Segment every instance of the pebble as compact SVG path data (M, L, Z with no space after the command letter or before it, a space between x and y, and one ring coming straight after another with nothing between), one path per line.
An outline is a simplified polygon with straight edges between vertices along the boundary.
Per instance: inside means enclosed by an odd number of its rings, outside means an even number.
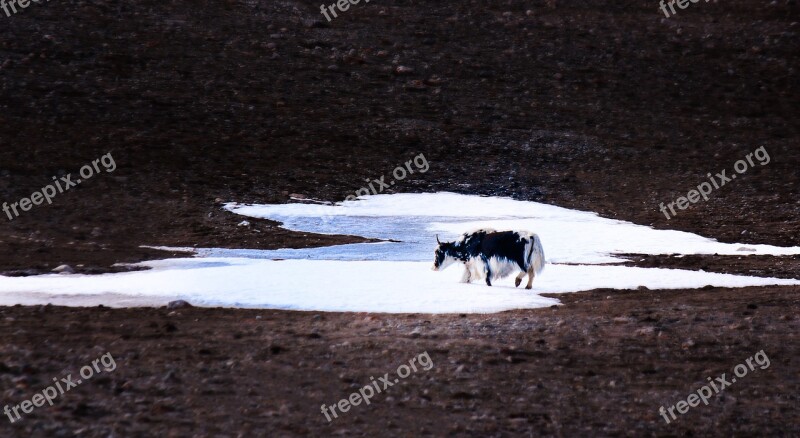
M173 301L170 301L167 305L167 309L173 310L175 309L188 308L193 307L190 303L184 300L177 300Z
M63 274L73 274L75 273L74 269L70 266L66 264L63 264L53 269L52 272Z
M646 327L636 330L636 335L641 336L649 336L653 335L655 331L654 327Z

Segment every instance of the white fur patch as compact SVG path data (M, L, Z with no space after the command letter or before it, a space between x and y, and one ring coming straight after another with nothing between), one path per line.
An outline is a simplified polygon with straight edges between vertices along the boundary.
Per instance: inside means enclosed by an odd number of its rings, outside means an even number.
M525 249L526 265L533 268L535 274L539 274L543 270L545 263L545 254L539 238L537 234L528 232L519 232L520 235L528 240Z
M455 258L450 256L445 256L445 257L442 263L439 267L439 270L443 270L455 262L459 260Z
M514 272L521 271L517 263L504 258L493 257L489 259L489 266L491 270L492 274L492 279L497 279L505 277Z
M473 259L466 262L466 267L471 273L472 279L480 279L484 278L483 270L480 263Z

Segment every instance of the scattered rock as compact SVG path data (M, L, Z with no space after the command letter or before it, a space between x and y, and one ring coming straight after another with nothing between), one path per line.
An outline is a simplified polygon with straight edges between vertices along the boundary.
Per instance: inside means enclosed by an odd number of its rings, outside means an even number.
M39 275L43 273L36 269L25 269L23 270L16 270L4 272L3 275L10 277L23 277Z
M423 82L426 83L424 84L431 86L436 86L441 84L442 83L442 79L440 77L436 76L432 76Z
M63 264L53 269L52 272L62 274L73 274L75 273L74 269L70 266L66 264Z
M428 87L420 80L411 80L413 81L409 81L406 85L406 89L411 90L424 90Z
M322 20L308 19L304 19L303 22L304 27L309 28L321 28L328 27L330 26L328 22L320 21Z
M193 307L190 303L184 300L174 300L176 301L172 301L167 304L167 309L172 310L185 308L189 308Z
M655 331L654 327L644 327L639 329L635 332L637 336L652 336L655 332Z
M181 380L178 376L177 371L173 369L170 369L162 378L162 382L167 383L179 383L182 381Z

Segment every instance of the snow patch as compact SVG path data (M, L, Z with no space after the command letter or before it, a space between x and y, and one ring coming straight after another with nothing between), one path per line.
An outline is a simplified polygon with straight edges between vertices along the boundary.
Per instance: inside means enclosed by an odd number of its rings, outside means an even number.
M624 261L617 254L719 254L743 256L800 254L800 248L759 245L725 244L690 233L650 228L551 205L500 198L440 193L424 194L377 195L333 205L309 204L249 205L230 203L225 208L244 216L282 221L285 228L305 232L358 235L385 241L307 249L255 250L206 248L162 248L195 252L196 258L179 258L140 263L151 270L93 276L60 274L18 278L0 277L0 305L48 303L67 305L108 305L113 306L164 305L171 300L183 299L195 305L329 311L443 313L476 313L551 306L559 303L557 299L542 297L540 293L565 293L599 288L634 289L643 286L651 290L680 288L800 285L798 280L753 277L670 269L636 268L612 265ZM514 276L494 282L491 288L481 282L459 283L463 268L458 264L442 272L431 272L436 233L443 240L452 240L466 230L485 228L529 230L541 236L548 263L543 273L535 279L533 291L513 287Z

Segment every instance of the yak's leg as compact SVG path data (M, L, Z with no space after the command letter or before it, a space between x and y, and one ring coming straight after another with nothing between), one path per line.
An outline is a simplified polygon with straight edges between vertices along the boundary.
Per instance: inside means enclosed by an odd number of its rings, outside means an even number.
M515 280L515 287L517 287L521 284L522 280L526 274L526 272L524 271L520 273L519 273Z
M485 274L486 272L486 277L485 281L488 286L492 286L491 281L492 274L490 264L488 258L484 256L482 256L482 260L484 264Z
M528 282L526 286L526 289L532 289L532 284L535 277L535 272L534 267L532 264L530 268L529 266L528 273L529 277Z
M472 268L470 262L466 262L464 266L465 270L462 276L461 282L464 283L470 283L472 278Z

